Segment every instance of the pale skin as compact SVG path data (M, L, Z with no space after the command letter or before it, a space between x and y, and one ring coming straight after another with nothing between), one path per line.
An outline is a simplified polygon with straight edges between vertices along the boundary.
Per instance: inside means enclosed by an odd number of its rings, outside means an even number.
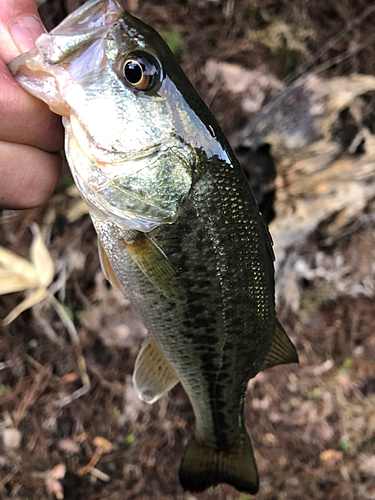
M33 47L37 38L44 30L33 0L0 0L0 208L22 209L35 207L44 203L52 194L58 179L61 157L59 152L63 147L63 129L60 117L50 112L46 105L23 90L12 77L6 66L11 59Z

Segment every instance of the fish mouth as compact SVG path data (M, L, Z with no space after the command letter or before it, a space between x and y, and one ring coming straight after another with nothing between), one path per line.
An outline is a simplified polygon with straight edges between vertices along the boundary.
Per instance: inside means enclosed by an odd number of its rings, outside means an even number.
M43 34L37 39L35 47L28 52L17 57L10 62L8 66L10 71L18 82L31 93L46 103L52 111L63 116L69 116L70 109L64 98L66 91L72 84L76 84L90 72L99 67L105 63L104 48L106 35L123 10L117 0L90 0L75 11L49 33ZM92 53L85 59L85 48L90 44L95 52L95 58ZM77 55L81 55L78 71L77 65L71 64Z
M49 33L51 35L72 35L79 34L96 33L102 29L111 25L117 17L121 14L123 10L120 4L117 0L90 0L65 18L60 24Z

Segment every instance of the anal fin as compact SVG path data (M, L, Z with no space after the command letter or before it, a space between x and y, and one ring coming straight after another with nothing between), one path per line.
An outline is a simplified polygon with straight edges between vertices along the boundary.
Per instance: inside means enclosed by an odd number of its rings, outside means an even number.
M178 377L151 335L149 334L144 341L135 363L135 368L133 376L133 383L140 399L150 404L154 403L164 394L174 387L179 381Z
M284 364L296 362L298 363L298 355L295 347L287 335L277 318L276 317L275 331L271 343L269 350L261 366L260 371L262 371L268 368L279 365Z

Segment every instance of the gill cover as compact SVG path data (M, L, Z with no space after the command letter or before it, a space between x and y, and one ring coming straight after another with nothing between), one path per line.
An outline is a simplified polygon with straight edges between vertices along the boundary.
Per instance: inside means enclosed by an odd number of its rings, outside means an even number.
M91 216L101 221L109 218L125 228L148 232L164 223L175 221L181 202L191 188L193 159L190 147L182 147L186 134L196 138L195 117L168 76L163 73L162 64L173 56L158 34L123 10L116 0L91 0L69 16L54 30L38 38L35 48L12 61L9 67L19 83L31 93L46 102L53 111L62 115L66 133L66 153L73 177L81 194L89 204ZM150 36L151 43L144 42Z

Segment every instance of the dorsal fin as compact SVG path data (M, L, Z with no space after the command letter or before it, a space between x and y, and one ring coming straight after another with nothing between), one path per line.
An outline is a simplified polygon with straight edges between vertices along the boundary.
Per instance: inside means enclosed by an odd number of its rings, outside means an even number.
M133 383L140 399L150 404L154 403L165 393L174 387L179 381L178 377L150 334L149 333L144 341L135 363L135 368L133 376Z
M275 255L273 249L273 242L272 237L270 233L269 228L263 217L261 213L259 213L259 215L264 233L267 249L269 253L269 255L273 263L275 260Z
M277 318L275 318L276 323L275 330L271 343L269 350L261 366L260 371L262 371L268 368L282 364L298 362L298 355L295 347L287 335Z

